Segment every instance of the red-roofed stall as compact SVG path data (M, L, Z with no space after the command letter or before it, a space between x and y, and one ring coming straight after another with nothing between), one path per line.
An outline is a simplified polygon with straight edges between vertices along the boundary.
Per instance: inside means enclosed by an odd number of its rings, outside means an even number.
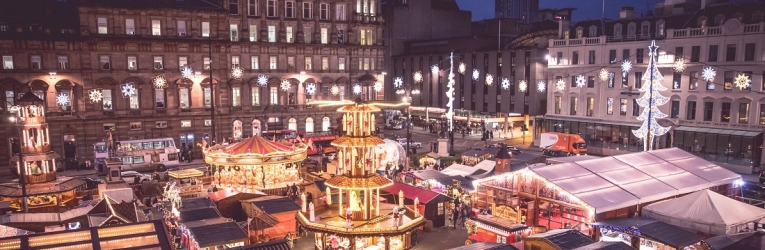
M380 189L390 195L385 196L389 203L400 204L400 194L403 194L404 205L410 207L414 204L414 200L417 199L419 203L418 208L421 214L425 219L432 221L434 227L441 227L446 225L446 209L449 207L448 204L451 200L451 198L440 193L435 192L423 189L403 183L395 182L391 186Z

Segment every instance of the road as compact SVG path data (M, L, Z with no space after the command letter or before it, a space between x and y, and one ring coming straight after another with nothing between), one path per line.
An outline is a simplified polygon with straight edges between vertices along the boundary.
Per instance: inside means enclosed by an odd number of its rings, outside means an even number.
M481 135L467 135L463 138L461 134L455 134L454 147L455 152L461 153L473 148L480 148L488 144L500 142L523 149L529 148L531 143L531 133L527 132L524 140L523 133L517 130L512 133L513 137L509 139L505 138L498 138L497 134L495 134L495 138L488 141L481 141ZM438 134L433 134L423 130L421 127L414 127L410 130L412 133L412 140L421 143L423 147L417 150L417 152L428 152L431 150L428 148L430 142L436 142L438 138ZM406 137L406 129L400 130L382 130L384 137L392 139L398 137ZM524 154L527 151L531 153L538 152L539 156L542 152L533 148L529 150L524 150Z

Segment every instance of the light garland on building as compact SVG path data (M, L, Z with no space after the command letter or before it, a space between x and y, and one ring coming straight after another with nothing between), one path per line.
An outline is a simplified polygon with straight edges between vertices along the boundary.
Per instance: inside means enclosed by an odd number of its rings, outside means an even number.
M285 91L289 91L290 87L291 89L291 84L289 80L283 80L280 85L282 90Z
M566 84L564 80L561 78L562 79L558 79L556 83L556 89L559 91L564 91L565 89Z
M268 81L268 77L266 75L262 75L262 74L258 76L257 81L258 85L260 85L262 87L267 85Z
M711 81L715 79L716 73L715 69L710 66L703 69L701 75L703 80L704 79L706 81Z
M435 65L431 66L431 71L432 75L436 75L438 74L440 70L438 65Z
M480 73L478 69L474 69L472 73L472 79L474 80L478 80L480 76Z
M519 83L518 87L520 92L526 92L526 91L528 88L528 82L527 84L526 80L521 80Z
M734 81L735 85L741 90L748 89L750 86L750 82L751 82L748 75L742 73L737 76Z
M167 87L167 81L164 75L158 75L152 79L152 82L155 89L163 89Z
M395 93L400 95L405 93L406 92L402 89L397 89L395 92Z
M306 90L307 94L312 95L315 93L316 89L316 84L314 83L308 83L306 86Z
M360 95L362 93L362 89L361 85L357 84L354 84L352 88L352 90L353 94L358 95Z
M374 83L373 87L376 92L378 92L382 91L383 87L383 85L380 81Z
M538 92L543 93L546 91L546 82L544 81L539 81L537 84L537 88Z
M93 101L93 103L102 101L103 97L103 94L101 90L99 89L94 89L89 91L89 98L92 103Z
M609 73L607 69L606 68L602 68L599 72L599 79L604 82L609 80Z
M240 67L233 67L231 71L231 77L234 79L242 79L243 75L243 69Z
M180 71L183 78L188 79L190 79L193 75L194 74L193 69L189 66L184 66Z
M121 90L123 97L130 97L135 95L136 93L136 89L133 83L126 83L121 86Z
M449 122L449 130L453 132L453 123L454 109L453 104L455 99L454 97L455 91L454 87L455 83L454 76L455 78L454 69L454 64L453 51L450 56L450 66L447 85L448 89L446 93L448 100L447 105L448 109L446 113L446 117Z
M487 85L491 86L493 83L494 79L493 75L489 74L486 75L486 81L485 79L486 85Z
M62 92L60 92L56 97L56 103L60 106L67 106L71 103L70 102L69 94Z
M330 91L332 95L337 96L339 94L340 90L339 86L333 84L330 88Z
M504 76L501 81L501 86L504 90L508 90L510 86L510 82L508 78L504 78Z
M585 87L586 83L586 79L584 75L578 75L576 78L576 86L580 88L581 88Z
M683 58L679 58L674 62L673 67L674 71L678 73L682 73L684 70L686 66L685 65L685 61Z
M397 88L401 88L403 84L403 78L401 77L395 77L393 83L394 83L394 87Z
M640 98L636 99L637 104L644 109L636 120L642 121L642 125L637 129L632 131L635 136L643 140L644 150L648 151L653 149L653 142L654 138L665 134L669 131L670 127L666 127L659 125L656 119L668 117L667 115L661 112L658 107L666 104L670 99L658 93L668 89L661 84L663 76L656 66L656 56L658 47L653 40L649 48L649 65L641 80L646 81L639 91L644 93Z
M413 78L413 79L415 83L419 83L423 81L423 77L421 71L418 71L414 73Z
M632 68L632 64L630 60L629 59L625 59L622 63L621 65L622 75L624 77L627 75Z

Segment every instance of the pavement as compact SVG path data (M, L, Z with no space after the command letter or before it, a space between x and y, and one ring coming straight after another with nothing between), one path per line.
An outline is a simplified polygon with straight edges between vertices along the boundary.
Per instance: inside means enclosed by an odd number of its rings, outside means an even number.
M411 248L413 250L422 250L447 249L457 247L464 245L468 235L466 230L461 228L442 227L440 228L435 228L429 232L418 231L418 244ZM310 234L296 240L294 250L314 250L314 234Z

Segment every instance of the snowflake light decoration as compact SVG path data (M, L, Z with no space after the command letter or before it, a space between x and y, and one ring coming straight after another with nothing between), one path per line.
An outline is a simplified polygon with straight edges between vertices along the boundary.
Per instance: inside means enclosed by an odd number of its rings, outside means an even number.
M406 92L402 89L397 89L395 93L400 95L405 93Z
M193 69L189 66L184 66L180 71L183 78L188 79L190 79L193 75L194 74Z
M673 67L674 71L678 73L682 73L684 71L685 67L685 61L683 58L679 58L674 62Z
M417 83L419 83L423 81L423 77L421 71L416 71L418 72L415 72L413 76L413 80Z
M259 75L257 79L257 83L261 86L266 86L268 82L268 77L264 75Z
M599 72L599 79L604 82L609 80L609 73L607 69L606 68L602 68Z
M103 99L103 95L102 91L98 89L94 89L89 91L89 98L91 102L96 103L94 102L99 102Z
M167 88L167 81L164 76L165 75L160 75L153 78L152 82L155 89L164 89L166 86Z
M376 92L378 92L382 91L383 87L383 85L380 81L374 83L373 87Z
M233 67L231 71L231 77L235 79L242 79L243 75L243 69L240 67Z
M750 87L750 80L748 75L744 74L740 74L734 79L735 86L742 90Z
M711 81L715 78L716 74L716 72L714 68L710 67L707 67L702 70L702 75L701 73L702 79L704 79L706 81Z
M136 90L134 85L132 84L134 83L127 83L123 85L122 84L121 90L123 97L128 97L133 96L136 94Z
M526 91L528 88L528 84L525 80L521 80L519 83L519 91L522 92L526 92Z
M290 89L291 85L290 81L288 80L283 80L280 85L281 89L284 91L288 91Z
M466 70L466 65L464 63L460 63L458 67L459 74L460 73L464 75Z
M586 79L584 75L578 75L576 78L576 86L580 88L583 88L586 84Z
M508 78L502 78L501 82L501 86L504 90L508 90L510 86L510 83Z
M486 81L485 79L486 85L487 85L491 86L493 83L494 79L493 75L489 74L486 75Z
M361 85L357 84L354 84L352 88L352 92L356 95L360 95L362 93L362 89Z
M403 83L403 78L401 77L396 77L394 80L394 86L395 88L399 88L402 87Z
M440 70L438 65L435 65L431 66L431 72L433 75L437 75L438 74Z
M627 76L626 75L632 68L632 64L630 60L628 59L627 59L623 61L621 65L621 69L623 73L623 76Z
M339 86L335 85L332 85L330 89L331 94L335 96L337 96L339 94L340 90Z
M308 83L306 86L306 90L307 94L312 95L314 94L316 90L316 86L315 83Z
M60 106L68 106L70 102L69 94L61 92L56 97L56 103Z
M537 84L537 90L541 93L545 92L546 88L546 82L544 81L539 81Z
M478 69L474 69L472 73L472 76L473 80L477 80L479 79L480 73Z
M565 81L561 78L562 79L558 79L558 81L556 83L556 89L559 91L564 91L565 89Z

